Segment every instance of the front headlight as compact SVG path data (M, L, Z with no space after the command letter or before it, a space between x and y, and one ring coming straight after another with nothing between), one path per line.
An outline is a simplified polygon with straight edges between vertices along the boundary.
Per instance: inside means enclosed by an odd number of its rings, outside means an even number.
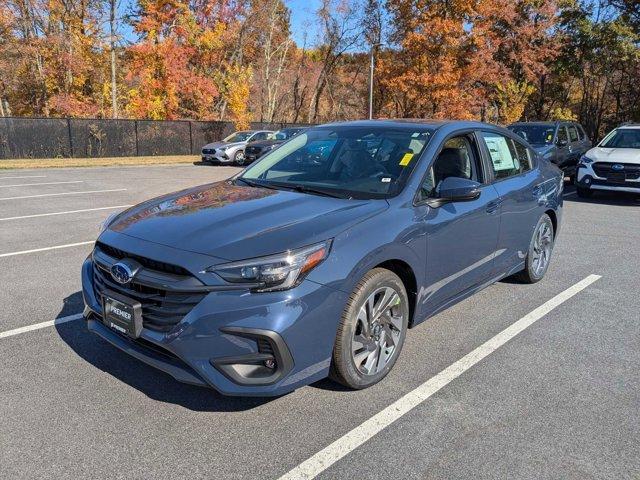
M583 165L585 165L590 164L594 162L594 160L586 156L587 155L582 155L579 160L579 163Z
M259 292L285 290L296 286L307 274L327 257L332 242L328 240L320 243L279 254L218 265L207 268L205 272L215 273L228 282L252 284L252 290Z

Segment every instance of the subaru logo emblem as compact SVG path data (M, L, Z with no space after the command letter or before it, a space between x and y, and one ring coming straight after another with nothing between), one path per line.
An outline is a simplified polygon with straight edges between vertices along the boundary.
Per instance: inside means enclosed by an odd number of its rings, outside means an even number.
M130 282L133 278L134 274L131 269L126 263L118 262L112 266L110 270L112 278L117 282L121 284L126 284Z
M620 164L615 164L611 166L612 170L619 171L624 170L624 165Z

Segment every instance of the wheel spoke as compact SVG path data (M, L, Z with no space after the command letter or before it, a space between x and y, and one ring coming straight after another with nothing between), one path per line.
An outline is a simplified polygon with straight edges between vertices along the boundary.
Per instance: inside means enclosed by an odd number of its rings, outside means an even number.
M377 366L379 355L379 346L373 350L373 351L369 353L363 368L367 374L375 373Z

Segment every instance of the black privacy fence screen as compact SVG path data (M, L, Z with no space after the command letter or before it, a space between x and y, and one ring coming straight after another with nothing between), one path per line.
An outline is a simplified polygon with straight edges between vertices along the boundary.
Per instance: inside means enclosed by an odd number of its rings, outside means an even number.
M0 117L0 159L73 157L77 158L179 155L199 154L202 147L207 143L221 140L235 130L233 123L220 121L192 121L188 120L172 121L113 119L24 118L18 117ZM251 123L251 129L277 130L289 126L306 126L298 124L270 123Z

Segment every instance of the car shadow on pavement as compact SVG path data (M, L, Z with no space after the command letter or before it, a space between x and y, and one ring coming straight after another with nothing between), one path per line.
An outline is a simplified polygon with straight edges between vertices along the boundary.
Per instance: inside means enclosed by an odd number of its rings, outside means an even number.
M265 404L278 397L226 397L211 389L184 384L128 355L87 330L84 320L56 324L57 331L61 339L80 357L95 367L109 374L120 381L138 390L154 400L175 404L194 411L211 411L224 412L245 411ZM63 299L63 307L56 318L61 318L81 312L83 304L81 292L77 292Z
M615 192L599 191L594 193L590 198L583 198L579 197L575 194L565 197L564 201L567 202L608 205L611 206L631 206L636 205L640 206L640 195L627 192Z

